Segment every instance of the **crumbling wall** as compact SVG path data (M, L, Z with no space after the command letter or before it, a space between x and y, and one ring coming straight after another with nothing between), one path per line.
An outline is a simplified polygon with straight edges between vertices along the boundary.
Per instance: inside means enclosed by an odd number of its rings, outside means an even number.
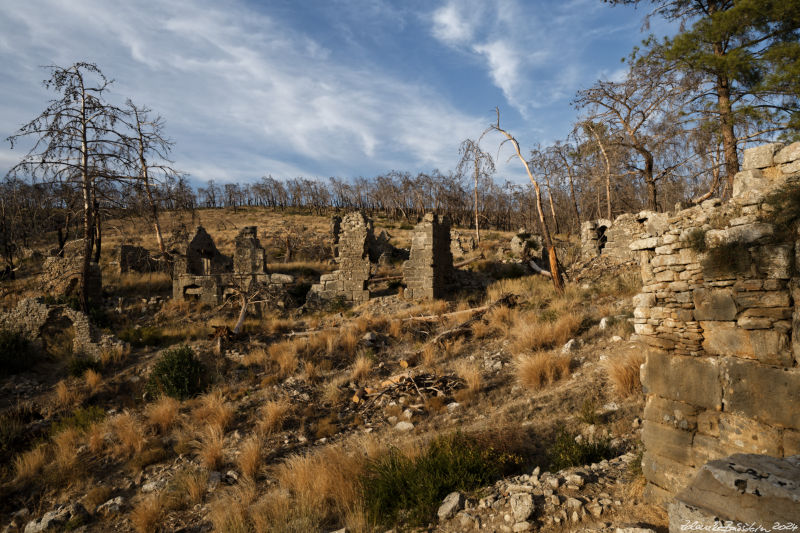
M462 232L452 228L450 233L451 251L452 256L460 258L473 251L477 248L476 242L474 236L469 232Z
M313 299L330 300L339 298L351 302L361 302L369 300L369 292L365 287L370 274L370 261L369 250L370 242L374 240L372 223L362 212L354 212L345 215L341 221L337 256L338 270L320 277L320 283L312 286L308 296Z
M233 272L242 273L262 274L267 272L266 253L257 236L257 226L249 226L242 229L235 239L234 243L235 247L233 262Z
M146 248L138 246L122 244L115 249L114 254L114 260L120 274L130 272L149 273L163 270L162 263L151 257L150 253Z
M40 291L57 299L62 299L77 295L80 287L80 281L83 264L83 251L84 241L80 239L66 243L63 248L63 257L55 256L44 258L40 280ZM90 262L87 283L88 300L99 303L102 299L102 274L99 265L94 262Z
M639 256L644 286L635 299L635 337L650 348L640 374L646 395L643 432L645 452L642 464L650 495L660 501L679 492L706 462L736 453L753 453L781 457L800 453L800 279L798 273L800 246L797 234L777 222L787 212L775 212L773 192L800 187L800 142L784 148L776 143L745 150L742 170L734 178L734 198L724 205L713 199L669 217L669 228L658 235L646 235L629 245Z
M642 211L637 214L626 213L617 217L613 222L607 219L601 219L584 222L581 226L581 249L582 259L587 260L602 255L616 261L623 262L634 260L638 257L629 247L631 243L644 235L655 236L660 234L667 229L669 215L665 213L658 213L650 211Z
M453 277L453 259L450 240L450 223L446 216L440 220L436 214L428 213L415 228L413 234L409 260L403 264L403 277L406 288L404 292L405 297L411 299L442 298Z
M63 305L50 305L44 304L42 298L27 298L20 301L14 309L6 313L0 313L0 329L6 329L20 332L32 341L45 342L46 329L49 324L58 324L58 329L71 328L73 335L73 353L86 355L98 359L104 351L114 349L126 349L125 343L110 335L103 334L94 327L85 314Z

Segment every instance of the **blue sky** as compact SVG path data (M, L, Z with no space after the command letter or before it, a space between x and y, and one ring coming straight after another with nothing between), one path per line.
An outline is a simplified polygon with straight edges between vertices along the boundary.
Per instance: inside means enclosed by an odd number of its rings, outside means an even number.
M494 106L500 107L502 125L516 136L524 150L566 137L577 115L570 103L576 92L600 78L618 78L625 73L621 61L642 38L643 9L611 7L600 0L533 1L513 0L404 1L362 0L293 1L118 0L0 0L0 136L4 139L43 110L52 94L40 86L47 73L41 65L68 66L77 61L95 62L114 83L109 99L122 103L127 96L165 117L167 134L175 141L174 164L195 180L252 181L267 174L282 178L301 176L313 178L371 176L394 169L413 172L454 169L458 159L458 146L465 137L477 138L494 118ZM524 174L505 148L499 154L497 179L523 180ZM0 144L0 172L4 173L26 153L24 145L12 150L7 142ZM495 155L501 139L487 135L481 146ZM659 35L670 29L654 19L651 31Z

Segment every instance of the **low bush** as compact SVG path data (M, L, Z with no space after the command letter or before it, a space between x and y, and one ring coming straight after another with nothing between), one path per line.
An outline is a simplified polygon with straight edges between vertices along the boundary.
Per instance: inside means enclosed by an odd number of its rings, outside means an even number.
M105 417L105 412L100 406L89 406L84 408L80 407L74 410L70 416L64 418L53 425L51 432L54 435L59 433L69 428L73 428L83 432L88 431L92 424L101 420Z
M203 363L197 358L191 348L186 345L178 348L165 351L155 365L149 377L146 387L146 391L149 396L154 398L164 394L180 400L188 398L203 391L203 377L205 370Z
M101 371L101 362L95 359L82 354L78 354L69 360L67 364L67 369L70 376L77 377L82 377L88 369L97 372Z
M371 463L363 480L366 508L374 521L389 525L401 520L414 524L422 524L429 520L444 497L452 491L469 491L493 482L509 472L521 462L520 458L512 454L501 453L464 434L456 433L433 440L421 455L411 459L395 448Z
M152 327L140 327L138 328L127 328L119 333L118 337L122 340L128 342L132 345L137 347L148 346L158 346L163 342L164 338L163 332L160 328Z
M36 358L29 341L22 333L10 330L0 330L0 376L12 375L30 369L36 362Z
M596 463L615 456L614 450L610 445L610 440L601 438L591 440L587 439L576 440L576 436L562 427L558 429L554 440L548 451L548 457L550 464L550 469L554 472L565 468Z

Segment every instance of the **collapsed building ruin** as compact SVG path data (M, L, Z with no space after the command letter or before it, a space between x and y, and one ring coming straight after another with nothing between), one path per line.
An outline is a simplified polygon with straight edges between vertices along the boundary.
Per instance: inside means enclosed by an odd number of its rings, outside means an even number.
M335 271L321 276L319 283L312 286L308 296L313 299L317 298L324 301L339 299L349 302L358 303L369 300L369 292L365 286L370 275L370 260L369 249L370 243L373 239L373 231L372 222L361 212L353 212L344 216L338 224L333 223L332 228L341 230L333 237L337 243L336 260L339 268Z
M403 264L403 279L406 286L404 296L408 299L421 299L442 298L447 288L451 284L453 277L453 258L451 250L450 231L450 223L447 217L440 218L435 214L429 212L415 228L412 240L409 260Z
M665 230L668 225L668 214L649 211L642 211L637 214L626 213L619 216L613 221L605 219L584 222L581 226L581 256L583 260L588 260L601 255L618 262L636 260L638 256L629 248L630 243L644 235L655 235Z
M84 240L80 239L66 243L60 251L54 250L53 255L44 259L41 277L41 292L50 296L57 300L64 300L71 297L77 296L79 290L84 256ZM102 273L99 265L95 262L90 262L87 280L87 293L89 302L100 302L102 298Z
M235 239L234 258L224 255L217 249L213 240L203 227L198 226L195 235L191 240L178 245L172 253L174 262L173 283L173 298L177 300L195 299L207 304L216 305L222 303L227 296L236 291L252 290L256 284L267 292L284 292L285 287L294 281L294 277L283 274L270 274L267 269L266 253L257 236L257 227L249 226L242 229Z
M800 454L800 243L794 227L785 221L797 216L798 206L779 203L797 196L786 193L788 189L800 187L800 142L787 146L771 144L745 150L742 169L734 178L733 198L725 204L713 199L679 212L629 245L630 251L638 255L644 286L635 298L635 338L649 347L641 375L646 397L643 432L644 454L642 465L649 495L659 502L669 499L686 488L706 463L734 454L761 454L780 458ZM750 489L741 491L739 502L729 502L730 511L715 514L710 499L714 492L684 491L685 505L672 505L676 513L688 507L700 515L727 519L753 495ZM800 498L796 477L793 495L788 501L798 513Z

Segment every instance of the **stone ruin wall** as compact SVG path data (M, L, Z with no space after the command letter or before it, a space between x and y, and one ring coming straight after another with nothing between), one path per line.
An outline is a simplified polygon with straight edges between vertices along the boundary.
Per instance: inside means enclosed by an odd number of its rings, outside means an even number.
M453 258L450 239L450 223L446 216L441 219L435 214L429 212L414 229L409 260L403 264L403 277L406 288L403 295L408 299L429 299L442 297L453 276Z
M40 291L44 294L50 295L58 299L78 294L83 263L84 239L79 239L65 243L62 252L62 256L55 255L44 259L40 281ZM88 301L98 302L102 300L102 273L99 265L95 262L90 262L87 283Z
M775 217L764 197L781 186L800 186L800 142L784 148L776 143L745 150L742 171L735 176L733 200L723 205L713 199L669 217L669 226L633 242L629 248L638 254L643 280L642 292L635 297L635 338L648 347L646 361L640 372L646 396L642 437L645 449L642 465L651 498L663 502L683 489L701 467L710 461L738 453L757 453L781 458L800 453L800 277L800 242L797 235L784 235L771 223Z
M369 292L366 288L366 283L370 275L370 258L369 249L370 243L373 239L373 230L372 223L362 212L353 212L344 216L339 224L337 251L336 258L338 269L331 273L322 275L319 283L312 286L308 296L325 300L333 300L339 298L349 302L359 303L369 300ZM332 222L332 230L337 223Z
M665 230L667 223L668 214L649 211L642 211L637 214L626 213L617 217L613 222L607 219L601 219L584 222L581 226L581 256L583 260L588 260L601 255L618 262L624 262L637 259L637 255L629 248L630 244L644 234L654 235Z

